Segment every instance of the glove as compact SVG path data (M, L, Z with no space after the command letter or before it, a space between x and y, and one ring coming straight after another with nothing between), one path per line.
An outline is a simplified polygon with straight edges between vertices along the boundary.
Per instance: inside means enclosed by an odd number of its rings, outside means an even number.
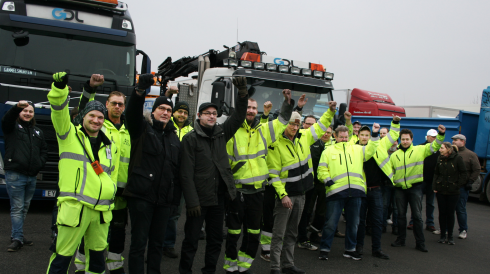
M195 206L197 207L188 208L187 211L187 215L191 217L200 217L201 215L201 210L200 206Z
M148 73L147 74L143 74L139 76L139 79L137 87L138 90L145 90L152 86L154 82L154 77L152 74Z
M472 188L473 181L469 180L468 180L465 186L465 190L471 190Z
M334 183L334 181L332 180L330 180L326 182L328 183L324 184L328 187L332 186Z
M59 89L64 89L66 86L68 82L68 74L65 72L59 72L54 74L53 73L54 86Z
M239 77L234 77L233 79L233 83L238 89L238 95L241 97L248 95L247 84L247 82L246 77L241 76Z

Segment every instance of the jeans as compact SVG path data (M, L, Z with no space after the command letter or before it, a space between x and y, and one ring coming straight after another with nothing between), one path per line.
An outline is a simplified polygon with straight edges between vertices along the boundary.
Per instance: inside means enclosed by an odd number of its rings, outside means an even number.
M163 254L163 245L165 232L170 214L170 206L159 206L141 199L129 197L128 200L128 207L130 215L131 225L131 241L129 253L128 264L129 273L144 273L145 258L143 257L147 248L147 274L160 273L160 266Z
M35 191L37 179L17 172L7 170L5 171L6 183L6 188L10 199L11 213L11 219L12 227L11 238L19 241L23 243L24 239L23 226L29 207L30 203Z
M439 211L439 222L441 230L441 236L445 236L445 231L449 232L448 233L448 237L453 237L453 231L455 219L455 213L456 207L460 199L459 195L445 195L438 193L436 193Z
M423 230L423 223L421 211L422 209L423 187L422 183L418 183L413 185L408 189L403 189L400 187L396 187L395 194L398 212L398 223L399 233L397 241L405 242L406 238L407 230L407 216L406 218L408 204L410 204L411 211L414 218L414 229L413 231L417 245L424 245L425 241Z
M322 251L330 252L331 247L336 229L343 209L345 214L346 224L345 251L355 251L358 227L360 217L359 216L361 201L361 197L352 197L350 198L345 198L333 200L327 200L326 220L323 229L320 247L321 252Z
M467 218L466 204L468 199L469 194L469 190L466 190L465 187L461 187L460 190L460 196L458 204L457 202L456 212L459 228L459 232L462 232L463 230L468 231Z
M172 206L172 212L167 225L166 234L165 232L164 248L174 248L176 241L177 231L177 227L178 219L179 219L181 215L181 211L183 206L184 200L183 196L182 196L180 204L178 207L174 206Z
M395 201L395 187L393 186L382 186L383 198L383 227L387 227L387 220L390 218L389 213L389 209L391 205L393 209L393 213L392 222L393 222L392 227L397 227L398 223L397 219L398 217L398 212Z
M361 198L360 217L360 221L357 234L357 245L364 246L365 230L367 212L370 211L371 213L372 246L372 252L381 250L381 238L383 223L383 199L381 187L371 188L373 189L368 188L367 197Z
M433 226L435 225L434 220L434 212L435 208L434 204L435 194L432 188L432 182L425 182L421 183L423 184L424 193L426 196L426 223L425 221L426 226ZM413 216L411 216L411 219L409 224L413 224Z
M218 259L220 255L223 239L224 200L223 195L218 195L218 205L212 206L201 206L201 216L197 217L191 217L187 215L187 217L184 229L185 235L182 245L181 252L181 258L179 266L179 273L184 274L192 274L192 267L195 255L198 248L199 239L199 235L204 222L207 222L205 227L206 233L205 266L201 270L202 273L215 273Z

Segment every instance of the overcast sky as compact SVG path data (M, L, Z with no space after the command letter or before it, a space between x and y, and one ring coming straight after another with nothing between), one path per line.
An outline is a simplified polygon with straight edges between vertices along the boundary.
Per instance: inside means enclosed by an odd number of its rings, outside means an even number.
M397 105L463 105L472 104L485 88L490 85L490 0L437 0L407 0L403 1L361 0L273 1L269 0L229 1L196 0L180 1L140 0L122 0L128 4L137 34L137 47L150 55L153 71L169 55L174 61L184 56L195 56L211 49L222 50L222 45L234 46L237 41L237 20L238 24L238 42L249 41L258 42L260 49L271 56L310 62L319 62L336 75L333 82L335 89L350 89L357 88L389 94Z

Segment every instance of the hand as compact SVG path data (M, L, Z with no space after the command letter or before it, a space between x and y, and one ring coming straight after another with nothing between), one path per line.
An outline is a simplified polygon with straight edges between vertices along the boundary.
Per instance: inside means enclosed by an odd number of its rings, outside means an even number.
M149 73L145 74L143 74L139 76L139 80L137 85L137 89L140 90L145 90L151 87L154 83L154 78L153 74Z
M446 129L445 126L441 125L438 126L438 131L443 134L445 134Z
M66 86L68 82L68 74L65 72L58 72L54 74L53 73L53 78L55 87L59 89L64 89Z
M378 133L380 129L380 125L378 123L374 123L373 126L373 133Z
M468 180L466 185L465 186L465 190L471 190L472 189L473 181L469 180Z
M283 197L281 200L283 208L284 207L290 209L292 209L292 204L291 199L287 196Z
M89 82L90 87L95 88L103 84L104 82L104 76L100 74L93 74L90 79L90 84Z
M336 112L336 108L337 102L333 101L329 101L328 103L329 107L332 112Z
M303 106L307 103L308 99L305 94L302 94L298 100L298 103L297 104L299 108L303 108Z
M172 86L168 88L165 94L166 97L170 98L174 95L172 94L178 94L179 92L178 88L176 86Z
M398 122L402 119L398 116L393 114L392 113L393 119L393 121Z
M282 92L285 99L288 103L289 104L290 104L291 96L291 90L287 89L284 89Z
M328 187L332 186L334 183L334 181L332 180L330 180L326 182L328 183L324 184Z
M270 101L268 101L264 103L263 107L264 111L263 112L265 116L269 115L270 112L273 105Z
M233 77L233 85L235 85L238 89L238 94L240 97L244 97L247 95L248 95L247 85L247 81L246 77L242 76L238 77Z
M69 94L70 92L71 94L72 90L71 86L68 86L69 90Z
M28 102L24 100L20 101L19 101L17 105L17 107L21 108L25 108L25 107L29 106Z
M200 217L201 215L201 210L200 206L195 206L197 207L187 208L187 215L191 217Z
M344 113L344 117L346 121L351 120L352 116L352 115L349 111L345 111Z
M437 191L435 190L432 192L437 193Z

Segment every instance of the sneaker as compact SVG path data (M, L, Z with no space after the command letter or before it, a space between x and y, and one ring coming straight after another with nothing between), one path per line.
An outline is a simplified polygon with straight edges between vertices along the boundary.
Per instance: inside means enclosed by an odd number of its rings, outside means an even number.
M20 250L23 246L23 245L20 241L16 240L13 240L11 244L8 247L8 252L15 252Z
M306 241L302 243L298 243L298 248L312 250L312 251L316 251L318 248L317 246L313 245L308 241Z
M379 251L374 251L372 254L373 256L378 258L387 260L390 259L388 255L381 250L377 250Z
M468 231L464 230L460 232L459 237L461 239L466 239L467 237L467 232Z
M333 235L336 237L341 238L345 238L345 234L344 234L339 231L338 231Z
M302 274L307 273L304 270L300 269L295 266L294 266L287 268L283 268L282 271L282 273L291 274Z
M437 231L435 230L437 229L433 226L426 226L426 230L427 230L431 232Z
M455 245L455 244L454 240L452 236L449 236L447 240L447 243L450 245Z
M320 251L319 260L328 260L328 256L329 252L324 251Z
M358 261L356 260L360 260L362 259L362 255L361 255L355 251L345 251L343 255L344 257L349 258L353 258L351 259Z
M407 227L408 230L413 230L413 226L414 228L413 224L409 224Z
M164 247L163 252L164 255L169 258L178 258L178 255L176 251L175 252L175 248L170 248Z
M440 230L436 230L432 232L433 234L440 235L441 233L441 231Z
M264 261L269 262L271 261L270 257L270 253L261 253L260 257L264 260Z
M388 219L387 222L388 225L392 225L393 223L394 222L390 219Z
M436 242L441 243L443 244L446 243L446 239L445 234L443 237L442 235L438 241Z

